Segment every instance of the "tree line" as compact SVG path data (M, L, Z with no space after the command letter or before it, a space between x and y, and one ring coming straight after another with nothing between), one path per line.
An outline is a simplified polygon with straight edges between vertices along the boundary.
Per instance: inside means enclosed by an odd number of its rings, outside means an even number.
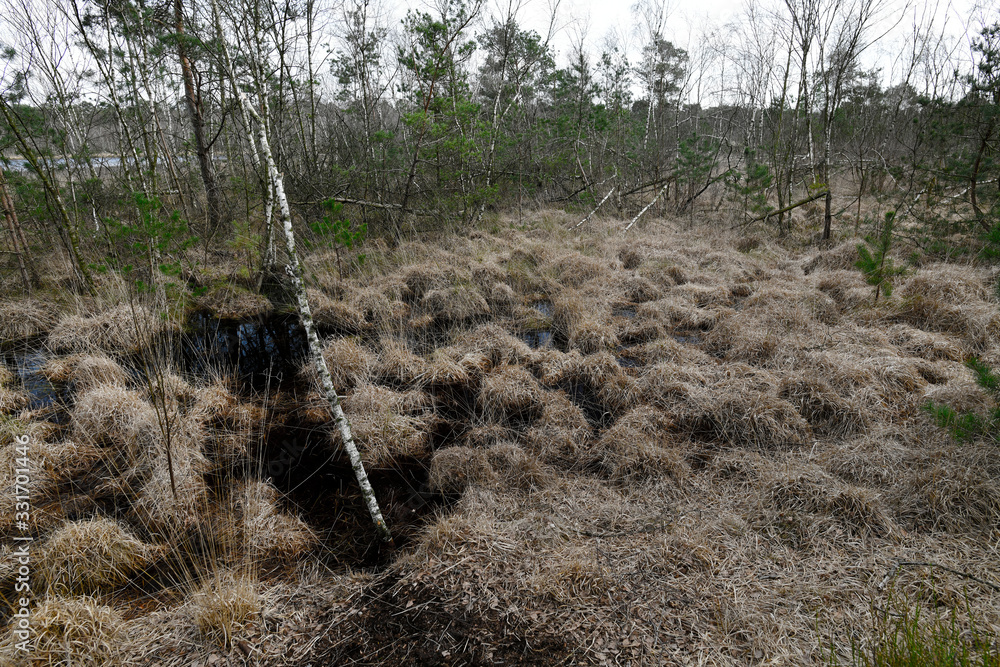
M8 254L30 286L33 254L49 238L65 246L84 285L105 256L93 248L116 246L118 263L154 274L172 269L171 257L194 242L239 238L264 270L274 266L276 199L253 116L259 118L297 223L318 221L336 202L356 224L396 238L445 223L472 224L498 211L548 203L629 216L655 205L662 212L693 216L695 211L726 210L735 224L759 223L788 233L797 205L823 200L823 238L830 238L837 219L864 224L866 196L879 201L927 252L949 252L940 239L991 232L999 216L1000 182L996 156L1000 102L1000 23L987 21L964 35L951 35L930 6L902 16L885 0L777 0L770 5L752 3L736 23L707 30L685 48L669 40L672 20L661 0L641 0L632 8L633 30L629 35L576 36L560 65L553 43L560 28L556 7L541 32L525 26L526 7L516 1L489 7L481 0L439 0L433 9L411 9L397 24L377 0L218 0L210 4L181 0L3 0L3 73L0 94L0 196ZM893 59L873 57L892 41Z

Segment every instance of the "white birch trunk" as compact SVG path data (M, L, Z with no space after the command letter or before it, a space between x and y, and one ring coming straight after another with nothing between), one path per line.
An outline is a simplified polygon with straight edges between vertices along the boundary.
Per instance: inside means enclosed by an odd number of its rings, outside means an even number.
M322 347L312 319L311 311L302 279L303 271L297 255L289 204L283 187L282 175L278 172L267 138L267 129L262 119L250 105L242 91L236 89L242 109L257 122L259 129L259 142L274 195L278 203L279 219L283 226L289 263L287 268L295 290L300 318L306 333L310 355L317 372L323 392L330 406L335 423L357 479L369 512L381 539L391 544L393 539L384 519L357 448L354 442L349 422L341 406L327 365L322 355ZM224 50L229 77L234 80L234 74L229 66L230 58L223 38L217 3L213 0L212 5L216 28Z
M624 229L622 233L628 232L631 227L635 224L644 213L656 203L669 186L669 180L660 190L654 199L639 212Z
M241 92L240 101L250 114L255 116L261 129L259 133L259 141L278 206L279 220L283 227L289 264L287 268L295 290L300 318L306 333L311 358L317 371L323 392L330 406L335 423L357 479L370 514L381 539L386 542L391 542L392 538L384 519L357 448L354 442L349 422L341 406L327 365L322 355L322 347L314 325L302 277L303 272L297 255L289 205L284 191L282 177L278 171L270 149L264 125Z
M575 225L574 224L573 229L577 228L581 226L587 222L603 205L615 190L615 186L613 186L605 196L598 204L585 218Z

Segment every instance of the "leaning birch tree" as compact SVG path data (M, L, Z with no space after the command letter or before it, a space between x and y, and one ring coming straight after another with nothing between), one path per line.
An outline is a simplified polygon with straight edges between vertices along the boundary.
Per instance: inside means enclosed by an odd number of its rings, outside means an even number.
M254 108L250 105L244 93L235 86L241 107L257 124L259 146L278 208L279 220L283 228L288 259L286 270L292 281L296 296L299 315L306 333L310 355L317 372L323 392L333 414L334 421L360 487L368 509L377 531L383 541L392 543L391 534L385 522L359 453L354 441L350 424L342 408L327 365L322 353L322 347L313 320L303 280L303 271L297 252L289 205L284 189L282 176L278 169L271 150L264 121ZM217 0L212 0L212 9L218 41L223 53L226 75L235 81L231 58L224 38Z

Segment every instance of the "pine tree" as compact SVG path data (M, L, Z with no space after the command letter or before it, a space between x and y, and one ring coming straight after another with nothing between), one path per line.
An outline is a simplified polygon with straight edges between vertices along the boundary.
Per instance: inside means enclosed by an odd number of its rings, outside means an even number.
M874 297L876 302L883 291L886 298L890 297L892 292L894 279L905 274L907 270L907 266L897 266L889 254L892 245L895 220L895 211L885 213L885 219L880 232L877 236L871 234L865 238L866 244L861 244L857 246L860 258L855 265L865 276L867 282L875 287L875 293Z

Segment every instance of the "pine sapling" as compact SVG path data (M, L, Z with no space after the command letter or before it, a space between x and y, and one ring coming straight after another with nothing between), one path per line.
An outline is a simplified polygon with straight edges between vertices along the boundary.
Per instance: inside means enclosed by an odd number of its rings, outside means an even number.
M352 229L350 220L343 216L343 204L331 199L323 202L322 206L326 213L321 222L315 222L311 224L312 231L318 236L326 240L327 244L332 246L335 251L339 277L343 280L344 274L341 258L341 250L352 250L363 242L367 232L367 224L363 223L356 229ZM355 257L358 263L363 264L366 254L360 253Z
M907 266L897 266L894 261L889 255L892 245L895 220L895 211L885 213L885 221L878 236L868 235L864 243L857 246L860 258L854 265L864 274L867 282L875 287L874 298L876 302L883 292L886 298L891 296L895 278L904 275L907 270Z

